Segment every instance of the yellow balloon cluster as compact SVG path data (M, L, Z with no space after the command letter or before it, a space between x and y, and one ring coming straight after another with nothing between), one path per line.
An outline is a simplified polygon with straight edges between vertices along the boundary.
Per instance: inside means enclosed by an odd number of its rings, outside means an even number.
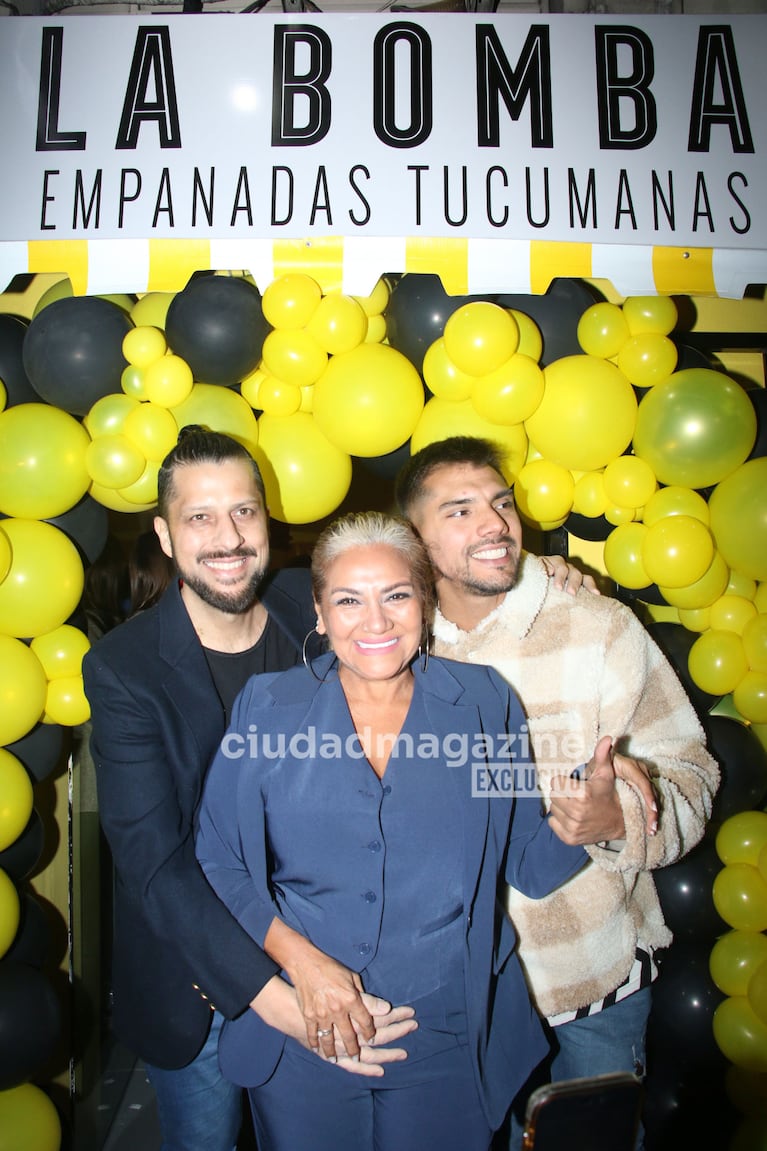
M716 835L716 852L724 865L714 879L713 898L716 910L731 929L716 941L710 955L709 966L713 981L727 997L717 1008L713 1017L713 1032L718 1046L733 1066L755 1074L767 1076L767 811L745 811L732 816L723 822Z

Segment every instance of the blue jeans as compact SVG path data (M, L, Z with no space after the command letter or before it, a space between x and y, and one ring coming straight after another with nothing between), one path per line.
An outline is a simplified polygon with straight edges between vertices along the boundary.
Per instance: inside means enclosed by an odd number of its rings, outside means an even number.
M563 1024L550 1031L552 1050L548 1058L542 1063L516 1098L510 1116L510 1151L521 1151L525 1105L531 1091L546 1082L599 1075L616 1071L628 1071L643 1078L645 1073L645 1049L647 1025L651 1006L651 988L646 987L593 1016ZM643 1130L639 1130L635 1151L642 1151L644 1144Z
M188 1065L180 1069L168 1070L145 1065L148 1078L156 1094L162 1137L162 1151L235 1151L242 1122L243 1091L223 1078L218 1066L218 1041L224 1017L215 1011L208 1038L198 1056Z

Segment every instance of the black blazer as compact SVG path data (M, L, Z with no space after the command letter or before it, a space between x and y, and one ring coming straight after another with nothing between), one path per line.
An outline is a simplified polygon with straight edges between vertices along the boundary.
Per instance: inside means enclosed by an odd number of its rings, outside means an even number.
M209 1031L212 1003L229 1019L240 1013L278 969L222 905L207 883L194 854L194 824L205 775L225 729L225 717L202 648L174 581L157 605L108 633L86 655L83 666L84 686L92 711L91 749L96 769L100 819L115 862L113 983L115 1031L129 1047L150 1064L177 1069L195 1059ZM304 637L315 623L308 571L288 568L270 579L262 594L263 602L300 652Z

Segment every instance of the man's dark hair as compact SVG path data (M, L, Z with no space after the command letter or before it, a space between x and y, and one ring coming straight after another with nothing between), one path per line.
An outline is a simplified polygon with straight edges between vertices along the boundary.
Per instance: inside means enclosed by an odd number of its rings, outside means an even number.
M245 446L227 434L211 430L200 425L188 425L180 429L177 443L164 458L158 473L158 515L167 520L168 507L174 496L174 477L177 469L184 466L202 464L220 464L230 460L242 460L249 465L261 497L265 502L265 490L262 476L258 465Z
M425 483L435 470L444 465L467 465L477 468L489 467L502 475L503 452L499 445L483 438L467 436L457 436L430 443L409 459L398 473L395 483L395 499L400 513L408 518L412 506L423 496Z

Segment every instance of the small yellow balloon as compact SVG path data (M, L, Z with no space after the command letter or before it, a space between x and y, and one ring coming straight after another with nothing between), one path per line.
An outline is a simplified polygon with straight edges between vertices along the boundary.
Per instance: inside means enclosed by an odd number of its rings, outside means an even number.
M144 368L144 391L148 400L162 407L171 408L183 403L191 394L194 382L192 370L185 360L174 354L169 354L155 361Z
M57 1109L51 1100L42 1089L31 1083L25 1083L0 1092L0 1151L60 1151L62 1136L61 1125Z
M641 523L631 522L616 526L606 539L604 549L604 563L610 577L620 586L630 589L639 589L647 587L653 582L645 569L642 560L642 547L648 529Z
M122 344L122 352L127 362L143 370L166 355L168 347L164 331L157 327L146 325L141 325L134 328L125 335Z
M0 744L4 745L13 743L28 734L39 721L43 713L47 686L45 673L38 659L25 643L13 637L0 634Z
M747 623L752 619L757 617L756 609L752 602L741 597L731 594L724 594L712 603L710 607L710 627L720 630L730 630L742 636Z
M588 471L581 474L575 482L573 502L573 512L589 518L596 518L604 514L608 503L602 471Z
M264 339L262 351L262 366L270 375L299 387L315 383L326 369L328 362L328 354L312 333L305 329L279 329L272 330Z
M619 506L634 508L643 507L656 491L657 485L654 473L646 462L634 456L622 455L609 462L604 469L603 478L604 489L608 500Z
M639 509L608 503L604 511L604 517L610 524L618 526L628 524L641 518Z
M84 691L82 676L72 676L55 679L48 684L45 707L44 722L52 723L72 727L85 723L90 717L90 706Z
M747 990L747 997L750 1005L763 1024L767 1024L767 958L752 974Z
M265 413L277 416L289 416L300 409L302 398L302 389L295 384L281 380L274 376L266 376L262 379L258 392L258 407Z
M262 472L270 515L287 524L311 523L333 513L347 495L351 483L352 469L350 456L326 438L312 415L298 412L286 417L262 415L259 420L259 440L256 457Z
M541 331L533 319L526 314L515 309L508 309L515 321L519 331L519 342L516 354L524 355L539 363L543 349L543 340Z
M728 925L743 931L764 931L767 927L767 885L756 866L745 863L733 863L725 866L715 876L712 889L713 902L719 914Z
M305 328L317 341L320 347L329 355L335 355L351 351L365 340L368 324L367 317L362 307L353 297L337 292L332 292L323 297Z
M10 569L12 558L12 551L10 542L5 532L0 526L0 584L5 579Z
M709 967L712 978L717 987L728 996L746 995L749 981L756 969L767 960L767 935L757 932L732 929L721 936L715 942L709 957Z
M737 572L731 571L730 576L726 590L726 594L731 594L739 596L753 602L755 599L757 588L756 581Z
M146 459L140 449L124 434L99 435L91 442L86 453L86 466L92 481L106 488L121 488L136 481L142 473L146 465Z
M681 609L707 608L723 594L728 582L729 570L721 556L717 551L709 568L699 580L680 588L669 587L659 584L660 592L669 604Z
M385 341L387 337L387 329L385 316L381 315L367 316L367 328L365 338L365 342L370 343L379 343Z
M293 330L305 328L322 300L322 291L319 284L311 277L302 273L289 273L279 277L267 286L262 296L262 311L265 319L274 329Z
M151 326L164 330L166 325L167 312L176 293L172 292L155 291L144 294L132 307L130 311L131 318L136 327L145 326Z
M425 383L433 395L452 402L461 402L470 399L477 378L459 369L448 356L443 336L431 343L424 356L422 370Z
M139 405L127 415L122 431L125 436L139 451L146 461L161 462L177 441L179 428L170 409L150 401Z
M688 654L688 670L694 682L704 691L714 695L724 695L734 690L748 670L742 641L734 632L709 630L698 637L693 644Z
M679 621L687 630L699 633L706 631L710 626L710 608L706 607L700 608L678 609Z
M85 456L89 441L87 432L73 416L55 407L42 403L29 403L13 406L0 413L0 511L8 516L38 519L53 518L71 509L87 491L89 480L85 462Z
M50 632L65 622L73 613L81 598L84 582L83 564L75 544L56 526L42 521L6 519L3 526L11 542L13 558L9 573L0 586L0 630L3 634L20 638L31 638ZM40 662L33 656L36 665L45 678Z
M705 499L695 490L683 486L673 485L660 488L644 503L643 520L649 527L662 518L672 515L689 515L708 525L710 521L708 505Z
M121 490L105 487L94 482L91 486L89 493L94 500L113 511L133 514L140 511L149 511L153 509L155 503L151 502L141 505L132 503L123 496Z
M471 394L471 400L479 415L490 422L507 425L518 424L529 418L539 406L544 394L544 374L535 360L516 352L499 369L476 378Z
M16 841L25 829L32 814L34 799L33 786L28 772L19 759L5 748L0 748L0 851L3 851Z
M139 509L156 504L158 496L158 476L160 465L158 461L148 460L144 470L139 478L131 484L120 488L118 494L127 504L134 505L134 511Z
M353 298L358 302L365 312L369 319L373 317L382 315L387 307L390 297L390 288L385 278L381 277L377 282L372 292L367 296L354 296Z
M411 450L413 454L428 444L454 436L473 436L491 440L499 446L503 454L503 473L509 483L513 483L527 459L528 441L523 425L502 426L494 425L480 417L469 400L461 402L451 402L435 396L427 402L411 437Z
M742 637L746 656L750 670L767 674L767 614L759 613L747 621L742 632Z
M128 365L123 371L121 375L121 388L124 394L138 401L143 401L147 399L144 376L144 370L133 365Z
M759 1019L745 996L733 996L725 999L715 1010L712 1019L712 1024L715 1041L726 1058L735 1066L759 1073L767 1073L767 1025Z
M754 724L767 724L767 673L752 670L748 670L740 680L733 691L733 701L737 709L744 718Z
M676 369L678 358L678 351L673 341L662 335L649 332L644 332L629 337L620 350L617 357L618 367L636 387L645 388L651 387L666 380Z
M606 359L610 359L618 354L630 335L627 323L622 310L618 305L607 302L598 302L591 306L581 315L576 332L578 342L584 353Z
M5 870L0 869L0 958L8 951L16 936L19 927L21 906L18 893L13 882Z
M569 471L551 461L543 460L529 462L521 470L516 479L514 489L515 499L520 515L529 522L536 525L565 518L572 508L574 481Z
M652 581L659 585L682 588L692 584L705 575L711 565L714 555L714 541L708 528L693 516L667 516L648 527L643 546L643 563Z
M623 314L632 336L643 333L655 333L666 336L674 330L678 320L678 311L674 300L667 296L636 296L626 298L622 307Z
M516 321L509 311L492 302L474 301L460 307L450 315L445 325L443 334L447 353L459 369L471 375L482 376L497 369L519 349L519 330Z
M36 637L31 642L30 647L40 661L48 680L81 675L82 661L91 645L87 635L79 628L69 624L63 624L52 631Z
M127 416L139 406L139 400L122 392L110 394L101 398L94 403L82 421L92 440L101 435L112 435L122 433Z
M731 816L723 822L716 833L715 844L717 855L724 865L734 863L748 863L757 868L761 849L767 844L767 812L756 810L746 810Z

